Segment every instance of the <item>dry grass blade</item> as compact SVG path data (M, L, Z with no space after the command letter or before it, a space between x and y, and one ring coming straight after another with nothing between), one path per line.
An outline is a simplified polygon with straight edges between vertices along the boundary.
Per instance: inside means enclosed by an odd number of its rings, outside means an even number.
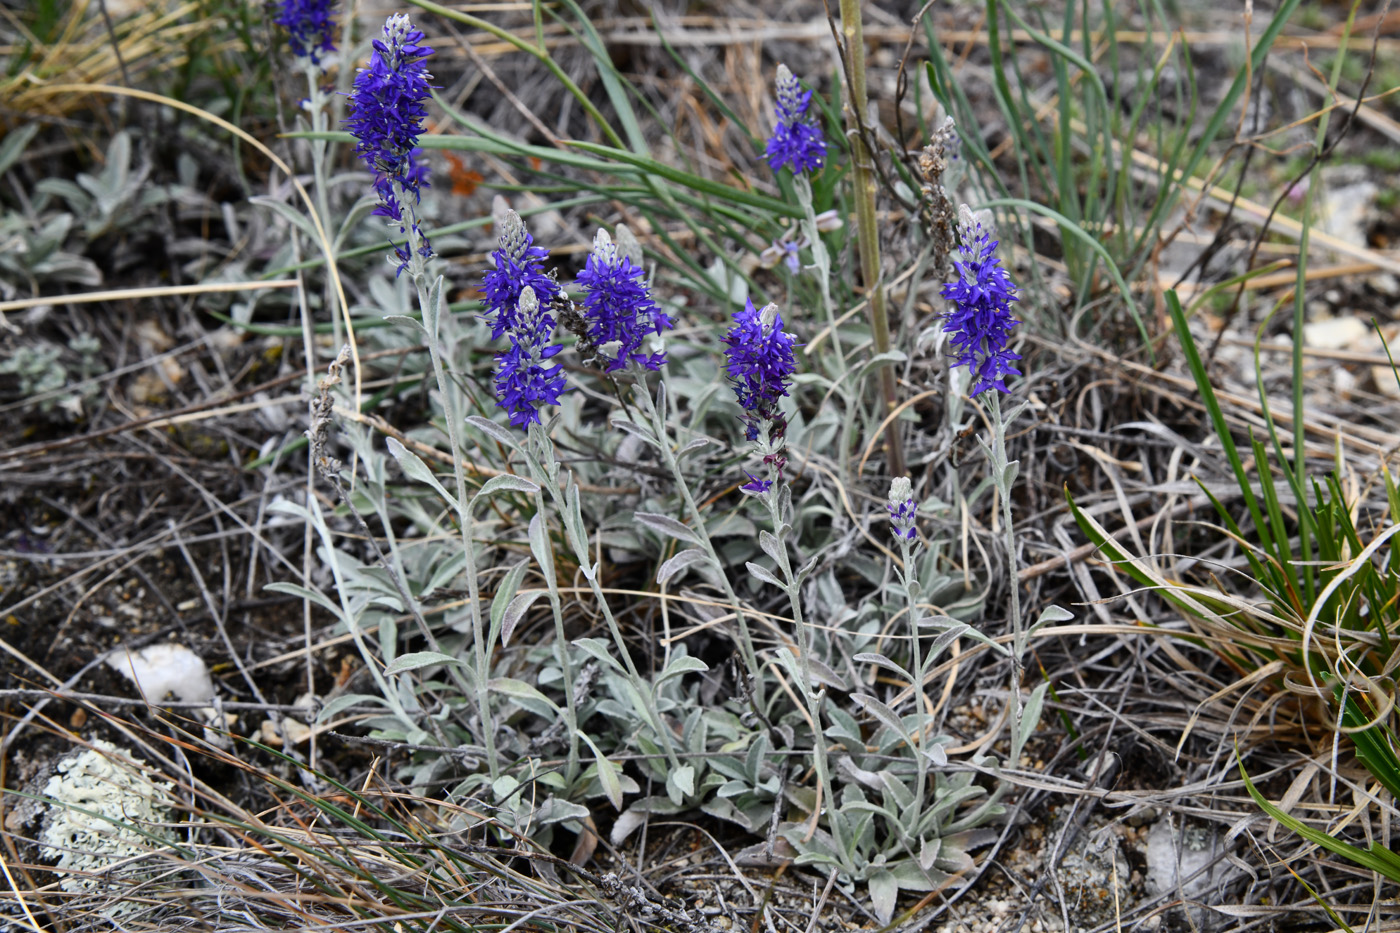
M73 304L118 301L130 301L155 298L190 295L229 293L298 287L300 283L294 279L224 282L185 286L173 286L96 291L76 294L39 297L0 302L0 313L57 304Z

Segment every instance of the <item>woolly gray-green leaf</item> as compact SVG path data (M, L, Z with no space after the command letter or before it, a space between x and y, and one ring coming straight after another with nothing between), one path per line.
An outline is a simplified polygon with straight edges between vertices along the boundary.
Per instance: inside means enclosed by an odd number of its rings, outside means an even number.
M661 514L638 511L633 514L636 521L657 533L696 545L700 545L701 541L692 528L674 518Z
M701 548L689 548L674 555L662 564L658 571L656 580L657 584L665 584L675 575L696 564L709 561L707 554Z
M460 665L464 663L459 659L441 652L432 651L409 652L397 658L385 668L384 675L395 675L435 665L446 664Z
M673 659L657 677L655 682L658 686L665 680L688 673L699 672L705 672L709 670L709 666L699 659L688 656L682 656Z
M474 415L466 417L466 422L488 436L512 449L518 449L518 437L505 427L482 416Z
M784 583L770 571L758 564L753 562L746 562L746 567L753 576L762 582L778 587L786 591L786 584Z
M441 484L428 466L413 452L409 450L396 438L390 437L386 439L386 446L406 476L431 487L455 510L458 502Z
M539 491L539 486L531 480L525 477L513 474L500 474L489 479L473 497L472 502L487 496L494 495L504 492L519 492L533 495Z
M502 645L508 645L514 631L520 620L537 599L546 593L542 590L531 590L514 596L504 613L501 630L501 639Z

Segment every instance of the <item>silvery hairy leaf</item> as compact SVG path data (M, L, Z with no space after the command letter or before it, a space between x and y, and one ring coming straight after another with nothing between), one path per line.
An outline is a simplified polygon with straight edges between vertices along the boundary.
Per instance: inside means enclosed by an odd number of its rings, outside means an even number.
M382 320L394 324L408 326L424 336L425 340L430 336L417 319L407 315L395 314L383 315Z
M266 196L254 196L248 199L250 203L270 208L277 214L289 223L301 231L312 243L320 244L320 238L315 227L306 215L280 199Z
M540 514L536 513L530 519L528 531L529 540L532 553L549 589L553 590L556 585L556 581L552 549L544 523L541 519Z
M1003 490L1009 490L1014 484L1016 479L1019 474L1019 460L1008 462L1002 470L1001 481Z
M676 455L678 459L690 453L698 451L712 444L718 443L714 439L707 436L702 435L691 440L678 450Z
M386 441L386 446L406 476L418 482L424 483L434 489L455 511L459 507L456 500L437 479L431 470L416 454L409 450L397 439L390 437Z
M573 644L581 649L591 656L620 673L625 673L625 669L613 656L609 645L600 639L588 637L574 639Z
M611 421L612 425L636 437L655 448L660 449L660 445L652 431L626 419L620 418L615 418Z
M709 666L699 659L688 656L681 656L673 659L656 678L656 685L659 686L662 682L673 677L681 676L686 673L703 672L710 670Z
M616 767L606 758L590 736L577 728L574 733L585 742L593 752L597 776L604 793L615 809L621 811L623 802L622 795L622 787Z
M387 702L380 696L351 693L353 694L344 694L329 701L322 707L317 716L317 722L324 722L330 720L339 713L350 708L361 705L369 705L388 706Z
M564 489L565 505L560 517L565 528L566 534L580 564L587 566L590 558L587 533L584 526L579 492L577 485L570 476Z
M585 821L592 815L587 807L551 795L534 815L535 821L542 825L573 820Z
M881 924L888 924L891 920L894 910L899 886L894 875L885 869L879 869L869 875L867 882L874 911Z
M656 513L638 511L633 514L637 522L663 535L678 539L694 545L701 545L701 540L693 529L673 517Z
M539 486L533 481L525 477L514 474L505 473L490 478L473 497L472 502L485 497L505 492L519 492L533 495L539 491Z
M507 428L482 416L474 415L466 417L466 422L488 436L512 449L518 449L517 439Z
M658 571L656 580L657 584L665 584L678 573L696 564L710 561L707 554L701 548L689 548L674 555L662 564Z
M948 644L954 639L965 636L986 645L993 650L1003 655L1009 655L1011 649L972 627L946 616L925 616L919 620L918 627L922 629L942 629L945 633L957 631Z
M851 699L884 725L888 727L901 737L910 748L914 748L914 743L912 737L905 727L900 717L883 702L868 694L854 694Z
M422 310L424 315L423 328L430 338L430 343L435 345L438 337L440 321L444 307L444 279L440 274L429 289L426 302Z
M826 685L842 691L847 691L849 688L843 677L819 658L813 656L809 661L810 668L814 679L817 683Z
M666 792L673 802L679 805L695 793L695 770L693 766L684 765L669 773L666 780Z
M770 571L758 564L753 562L746 562L746 567L753 576L762 582L778 587L786 591L786 585Z
M531 702L537 705L543 705L545 709L558 713L559 707L543 693L533 686L520 680L508 678L495 678L488 681L488 688L493 691L517 700Z
M1020 751L1025 748L1026 743L1037 727L1041 717L1044 701L1049 684L1048 680L1040 684L1033 690L1023 710L1019 733L1016 738L1016 746L1013 753L1012 761L1013 767L1019 764Z
M531 590L514 596L504 611L501 624L501 645L508 645L515 628L528 610L539 597L546 595L544 590Z
M781 565L783 554L783 546L779 540L770 532L766 530L760 530L759 535L759 540L760 546L764 553L768 555L776 564Z
M1025 634L1026 638L1047 624L1072 621L1075 617L1073 613L1057 605L1051 605L1042 610L1037 620L1028 627Z
M901 666L882 654L866 652L853 655L851 659L857 662L874 664L892 671L908 682L913 683L915 678Z
M385 676L398 674L420 669L425 667L442 664L462 665L464 663L459 659L441 652L431 651L420 651L407 653L397 658L384 669Z
M784 645L778 648L776 654L780 663L786 670L793 682L802 686L806 681L798 660L792 649ZM810 694L812 684L806 684L804 692Z
M278 581L266 585L264 589L270 591L305 599L330 612L339 619L344 620L341 606L333 602L320 592L290 582Z

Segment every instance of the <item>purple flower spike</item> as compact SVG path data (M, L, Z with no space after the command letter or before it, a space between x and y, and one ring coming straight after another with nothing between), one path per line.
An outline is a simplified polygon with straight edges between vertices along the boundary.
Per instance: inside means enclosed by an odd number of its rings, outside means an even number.
M427 114L425 102L430 95L429 75L423 59L434 51L419 44L425 38L422 32L414 28L406 14L394 14L385 22L382 39L375 39L369 64L358 71L349 98L348 114L344 124L358 140L356 152L377 176L375 186L382 203L373 213L396 222L400 233L414 232L409 242L418 241L417 253L425 259L432 255L431 247L421 230L416 213L421 187L427 185L426 167L417 161L422 151L416 146ZM400 274L413 259L408 244L396 248Z
M551 343L555 327L554 319L538 300L532 287L527 285L521 290L515 315L516 326L510 333L511 348L497 355L495 383L499 406L508 412L513 426L524 430L531 423L541 423L540 411L544 406L557 404L566 386L561 364L547 365L547 361L559 353L563 346Z
M533 245L533 239L519 215L514 210L506 210L500 219L501 234L498 247L490 256L493 267L484 277L483 289L486 318L492 325L492 339L496 340L515 329L518 303L524 290L530 287L539 304L546 308L551 307L560 294L560 286L543 270L543 261L548 258L548 250Z
M785 420L778 407L778 400L788 394L789 378L796 369L793 351L796 345L794 335L782 331L783 321L776 305L770 304L758 312L749 299L745 308L734 315L734 326L725 337L727 365L726 370L740 405L745 409L746 438L759 440L761 428L766 424L770 443L780 440L785 432Z
M807 113L812 94L811 90L803 90L796 78L786 66L779 64L776 85L777 125L765 148L765 157L772 170L776 172L786 165L795 173L815 171L825 165L826 145L821 129Z
M961 260L953 260L959 279L942 287L942 297L954 305L944 316L943 326L954 353L953 366L967 366L973 379L971 394L975 396L991 387L1006 393L1005 376L1022 374L1011 364L1022 357L1008 348L1011 328L1019 323L1012 315L1010 303L1018 300L1015 286L994 253L998 244L966 205L960 208Z
M337 50L331 36L336 25L333 15L332 0L281 0L274 22L287 30L289 45L293 54L298 58L307 60L313 65L321 67L321 54Z
M632 361L654 372L667 362L664 350L649 354L640 352L644 338L671 328L672 322L651 297L640 267L614 244L606 231L600 230L596 233L593 250L575 283L584 291L583 310L588 325L587 340L591 346L600 349L610 344L618 345L614 354L598 353L606 372L614 372Z
M889 491L887 507L894 537L912 542L918 537L914 524L917 510L917 504L913 496L911 481L905 477L900 477L893 480Z

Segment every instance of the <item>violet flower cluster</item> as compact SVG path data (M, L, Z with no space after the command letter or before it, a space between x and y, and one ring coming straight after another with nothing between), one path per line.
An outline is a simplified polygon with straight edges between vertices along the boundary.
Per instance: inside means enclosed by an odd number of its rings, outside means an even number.
M595 349L616 343L616 352L609 354L599 353L606 372L614 372L633 362L651 371L659 370L666 362L665 351L641 352L642 343L648 335L657 334L672 327L672 322L651 297L642 268L622 252L605 231L600 229L595 236L593 249L582 272L577 276L576 284L584 293L582 304L587 325L586 340Z
M540 411L544 406L557 404L566 386L561 364L547 364L549 360L563 350L562 345L552 343L556 323L548 308L540 303L532 287L527 285L521 291L514 317L514 327L509 332L511 347L506 351L496 355L495 387L499 406L509 413L511 425L523 430L532 422L541 423Z
M548 251L535 245L520 216L514 210L506 210L500 221L502 231L497 249L490 254L491 269L486 273L482 289L487 321L492 325L492 340L499 339L515 328L518 302L524 289L531 288L540 304L550 308L560 294L560 286L544 271L543 262L548 256Z
M776 85L777 125L765 148L765 157L772 170L776 172L786 165L795 173L814 171L825 165L826 145L820 128L807 112L812 95L811 91L802 89L797 79L786 66L779 64Z
M1022 374L1011 364L1022 357L1008 348L1011 329L1019 323L1012 315L1010 303L1018 300L1015 285L995 254L998 243L965 206L960 209L961 259L953 261L960 278L943 286L942 297L954 305L945 315L943 325L954 354L953 366L967 366L973 379L971 394L975 396L990 388L1006 392L1005 376Z
M496 356L495 386L499 405L509 413L511 425L523 429L531 422L541 423L540 410L546 405L556 404L566 385L561 365L548 363L563 347L552 342L556 323L551 310L561 294L558 284L542 267L548 251L533 245L533 239L516 211L506 210L500 220L501 232L498 248L491 254L492 269L485 274L482 290L493 339L509 337L511 347Z
M422 151L416 147L427 112L425 104L432 88L424 60L434 49L420 45L425 35L413 27L407 15L393 14L385 23L382 39L375 39L369 64L357 73L349 99L348 114L344 124L358 140L356 152L376 175L375 187L382 202L373 215L388 217L409 240L395 250L399 262L398 273L409 267L415 253L424 260L432 255L431 247L419 224L417 214L421 187L427 186L427 168L417 160Z
M912 485L908 477L898 477L892 481L888 496L887 508L894 537L910 543L918 538L914 523L917 511L917 504L913 496Z
M297 58L308 60L314 66L321 67L321 54L335 51L332 33L336 25L333 15L333 0L281 0L274 22L287 30L289 47Z
M788 395L791 374L797 369L794 357L795 335L784 332L781 314L775 304L768 304L759 312L748 299L745 308L734 314L734 325L724 338L727 374L739 403L744 410L745 435L749 441L761 441L766 445L763 461L779 479L787 460L781 450L787 422L779 407L779 400ZM772 480L748 474L750 482L740 487L745 491L760 494L771 489Z
M757 441L765 424L771 442L783 437L786 421L778 407L779 399L788 395L789 380L796 367L794 356L795 338L782 330L782 317L776 305L769 304L760 311L755 309L751 300L747 300L745 308L735 313L733 326L723 339L726 346L726 370L739 403L745 412L746 438Z

